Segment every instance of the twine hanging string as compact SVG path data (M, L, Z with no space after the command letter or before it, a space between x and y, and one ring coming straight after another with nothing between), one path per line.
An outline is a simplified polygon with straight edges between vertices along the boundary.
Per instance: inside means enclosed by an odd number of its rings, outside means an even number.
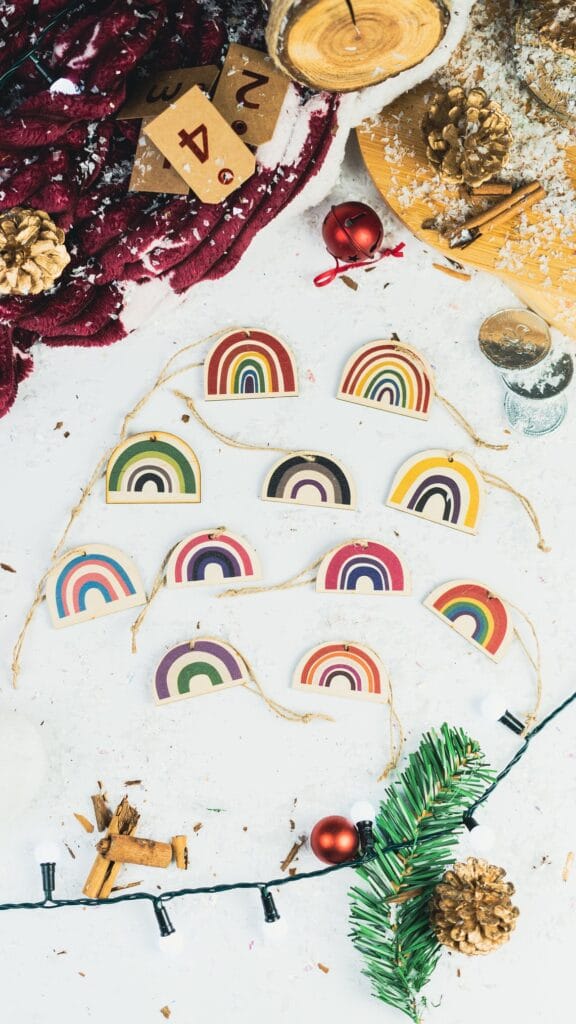
M387 257L394 257L399 258L403 257L403 251L405 247L405 243L401 242L392 249L386 248L377 253L374 257L358 262L352 262L341 264L337 258L335 266L317 275L313 280L316 287L323 287L329 285L338 275L346 273L359 268L372 267L378 262Z
M179 399L183 401L189 411L199 424L208 432L218 440L227 446L243 450L268 451L284 454L296 454L297 450L293 448L278 447L274 446L242 442L220 431L209 424L199 412L192 397L178 390L173 390L173 394ZM310 453L300 453L305 459Z
M391 679L388 676L389 731L390 758L382 771L378 777L377 782L385 780L388 776L398 765L402 752L405 740L405 736L402 724L394 703L394 693Z
M323 555L306 566L296 574L277 584L258 586L251 586L227 589L218 594L218 598L236 597L266 592L288 590L316 582L316 576L312 575L324 560L339 550L342 544L337 544ZM362 539L347 542L359 547L366 547L368 542Z
M300 713L279 703L268 695L259 681L253 667L245 656L231 644L227 644L245 666L250 680L241 684L245 691L262 699L269 709L280 718L290 722L306 724L314 720L322 720L334 723L333 717L318 713ZM193 639L190 643L190 649L195 648Z
M104 472L115 445L100 458L91 476L82 491L79 501L71 510L63 532L51 554L49 567L37 585L32 602L28 611L14 647L11 667L13 688L17 688L20 666L22 649L30 626L36 611L44 598L44 589L47 578L60 555L71 529ZM174 368L177 361L185 353L197 348L223 333L219 330L180 349L167 360L153 384L123 418L117 444L126 439L131 422L157 391L172 380L190 370L203 366L202 362L188 363L178 368ZM243 329L238 327L231 327L231 331Z
M521 608L509 601L505 603L517 612L526 623L531 633L534 642L535 656L532 655L517 627L514 625L514 633L533 668L536 676L536 694L534 706L527 716L522 736L526 736L536 724L542 701L543 691L542 665L541 648L536 628L531 618Z
M478 467L481 476L487 485L491 486L509 493L516 497L526 512L538 536L538 549L546 553L550 552L551 548L546 543L542 531L539 518L532 504L527 497L502 478L495 475Z
M501 444L496 444L488 442L481 438L476 432L473 427L456 406L453 405L445 396L435 389L435 394L437 398L444 406L453 418L471 438L475 445L488 449L495 450L506 450L510 447L507 443Z
M153 584L144 606L131 627L132 640L131 641L131 650L133 654L137 653L137 636L140 629L153 601L159 592L166 584L166 571L168 563L173 553L180 542L172 546L163 560L154 580ZM216 538L227 531L227 527L220 526L210 531L209 536L210 540Z

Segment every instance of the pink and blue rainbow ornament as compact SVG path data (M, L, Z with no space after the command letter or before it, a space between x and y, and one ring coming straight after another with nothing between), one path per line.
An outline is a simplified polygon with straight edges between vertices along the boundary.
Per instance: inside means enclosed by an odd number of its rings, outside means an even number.
M46 599L54 627L60 628L138 606L146 603L146 597L138 571L129 557L117 549L102 544L89 544L72 550L64 555L49 573L46 582Z

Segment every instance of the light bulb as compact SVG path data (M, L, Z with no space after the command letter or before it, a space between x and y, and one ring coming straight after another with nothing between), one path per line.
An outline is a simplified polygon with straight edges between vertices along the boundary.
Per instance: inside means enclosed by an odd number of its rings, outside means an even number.
M283 916L276 921L272 922L262 922L260 931L261 933L262 945L267 947L282 943L288 932L288 928L285 917Z
M483 717L492 721L496 721L505 715L507 710L505 702L502 697L497 694L491 693L484 697L480 703L480 710Z
M467 846L473 851L480 854L487 853L492 850L495 842L495 833L489 826L480 824L469 830L467 837Z
M374 821L376 814L375 808L373 806L369 801L363 800L359 800L353 804L350 810L350 819L356 824L362 821Z
M59 847L56 843L48 841L38 844L35 848L34 852L35 858L39 864L48 863L55 863L58 861L60 852Z
M181 931L175 931L166 936L159 936L157 941L159 950L168 957L177 957L183 952L184 944L183 935Z

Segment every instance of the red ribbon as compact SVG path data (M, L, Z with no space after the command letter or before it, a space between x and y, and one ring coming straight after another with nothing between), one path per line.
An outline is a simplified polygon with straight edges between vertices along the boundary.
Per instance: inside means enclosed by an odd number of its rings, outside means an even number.
M383 249L372 258L358 263L351 263L341 264L336 259L336 266L328 270L321 273L314 278L314 283L316 287L323 287L331 283L338 275L354 269L371 266L388 256L399 258L403 257L403 250L406 244L402 242L392 249Z

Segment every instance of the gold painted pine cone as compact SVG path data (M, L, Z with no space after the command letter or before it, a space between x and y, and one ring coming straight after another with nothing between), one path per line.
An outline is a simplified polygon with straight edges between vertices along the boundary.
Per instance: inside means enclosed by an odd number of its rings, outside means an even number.
M503 881L506 873L502 868L490 864L485 861L470 857L463 863L458 863L445 873L443 879L435 888L430 904L430 921L439 942L453 950L469 955L487 954L507 942L515 926L519 911L512 903L511 898L515 890L511 883Z
M13 294L20 295L37 294L46 290L58 279L71 259L64 244L64 232L56 225L45 211L15 207L10 210L0 214L0 294Z
M434 96L423 121L427 158L437 168L444 182L454 184L479 185L495 176L507 161L512 140L510 120L495 101L489 100L483 88L474 88L467 93L460 87L453 87Z

